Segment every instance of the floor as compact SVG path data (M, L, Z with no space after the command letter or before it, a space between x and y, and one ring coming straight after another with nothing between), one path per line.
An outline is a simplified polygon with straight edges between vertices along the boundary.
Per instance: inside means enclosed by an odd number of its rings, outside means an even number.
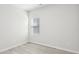
M40 45L38 44L30 43L26 44L28 43L25 44L12 49L10 49L4 52L0 53L1 54L74 54L66 51L65 51L54 48L52 48L45 46Z

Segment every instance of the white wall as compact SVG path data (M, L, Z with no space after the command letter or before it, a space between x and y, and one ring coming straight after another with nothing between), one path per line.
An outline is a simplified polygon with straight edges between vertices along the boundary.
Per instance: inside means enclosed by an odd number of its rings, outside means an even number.
M2 51L7 49L18 45L22 43L27 42L27 38L28 26L28 21L26 12L22 10L12 6L13 5L0 5L0 51Z
M28 35L30 35L29 39L30 37L30 42L41 44L46 45L52 47L54 47L62 49L73 52L79 53L79 5L49 5L49 6L42 8L34 10L29 13L29 20L30 18L29 23L29 30L30 34ZM32 34L32 31L30 30L31 28L31 24L30 26L31 22L31 18L32 19L35 17L39 17L40 19L40 34L35 35L37 34Z

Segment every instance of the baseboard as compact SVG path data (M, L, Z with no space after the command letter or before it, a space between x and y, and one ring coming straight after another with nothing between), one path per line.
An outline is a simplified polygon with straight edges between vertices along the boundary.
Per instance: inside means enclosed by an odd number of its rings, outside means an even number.
M53 48L54 48L66 51L76 54L79 54L79 51L76 51L72 50L59 47L55 46L53 46L46 44L39 42L30 42L33 43L38 44L46 46Z
M57 46L53 46L46 44L38 42L31 42L32 43L38 44L46 46L53 48L54 48L66 51L74 53L79 54L79 52L77 51L67 49L58 47ZM22 42L12 46L5 49L0 50L0 53L5 51L16 47L26 43L26 42L27 41L24 41ZM29 42L27 42L27 43L31 43Z
M5 49L0 50L0 53L8 50L16 47L26 43L26 41L22 41L24 42L21 42L12 46Z

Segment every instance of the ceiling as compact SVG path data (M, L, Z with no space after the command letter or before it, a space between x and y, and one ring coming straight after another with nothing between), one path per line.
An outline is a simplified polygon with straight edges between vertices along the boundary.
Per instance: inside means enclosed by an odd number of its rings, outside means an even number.
M45 4L14 4L13 6L20 8L27 11L34 10L32 9L43 7L47 5Z

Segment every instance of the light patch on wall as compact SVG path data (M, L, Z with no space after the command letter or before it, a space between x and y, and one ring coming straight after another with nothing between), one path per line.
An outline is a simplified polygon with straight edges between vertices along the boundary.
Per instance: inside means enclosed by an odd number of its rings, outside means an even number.
M40 32L40 18L38 17L34 17L31 22L32 29L32 33L35 34L39 34Z

